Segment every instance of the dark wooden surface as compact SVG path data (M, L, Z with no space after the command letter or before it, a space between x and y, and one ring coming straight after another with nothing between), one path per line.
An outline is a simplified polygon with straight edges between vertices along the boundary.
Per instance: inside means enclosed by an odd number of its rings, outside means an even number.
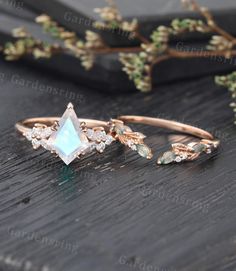
M51 62L34 65L30 62L7 63L0 59L0 132L1 136L0 149L0 271L154 271L211 271L236 270L236 232L235 227L236 217L235 178L236 144L232 110L228 107L230 96L227 90L217 87L209 74L233 69L235 65L224 65L222 61L165 63L158 71L159 78L165 78L167 73L172 73L174 79L180 79L173 84L161 85L148 95L137 93L122 94L123 87L126 91L125 74L117 81L117 63L112 56L100 61L96 71L101 72L101 67L105 67L106 74L100 82L94 79L102 77L102 73L90 77L99 87L98 91L81 86L83 74L79 77L75 71L71 77L65 72L80 69L77 62L68 57L55 58ZM204 156L197 162L158 168L155 163L158 155L170 147L170 141L186 140L185 137L150 127L139 126L135 128L148 135L147 142L154 150L154 158L150 161L140 158L134 153L116 144L107 149L104 154L88 157L67 167L58 159L53 158L48 152L34 151L28 143L14 131L14 123L20 119L37 116L61 115L69 101L74 103L78 115L82 117L106 119L122 114L138 114L172 119L198 126L211 132L221 139L222 144L218 151L209 157ZM1 1L0 27L1 39L9 39L9 30L23 22L35 33L39 33L38 28L31 23L36 14L26 9L17 9L6 1ZM203 76L193 80L183 80L183 74L187 77ZM106 94L103 89L112 89L116 94ZM141 6L137 5L134 11L139 13ZM48 70L60 70L54 74ZM66 68L54 68L62 65ZM127 16L130 10L126 8ZM36 65L39 69L33 69Z
M55 271L119 271L146 270L207 271L236 270L236 208L235 185L236 131L233 122L233 115L229 107L230 97L227 91L214 85L212 77L161 86L148 95L136 93L124 95L109 95L87 89L46 73L34 71L29 67L19 64L0 62L1 80L0 103L0 130L1 134L0 153L0 271L34 270ZM150 161L140 158L134 153L114 144L102 155L97 155L75 162L67 167L58 159L53 158L49 153L41 151L33 151L30 145L15 132L13 124L20 119L37 116L61 115L70 99L74 104L79 117L106 119L121 114L137 114L162 117L177 120L204 128L216 134L222 141L220 149L212 155L191 163L159 167L154 164L158 154L169 148L169 139L178 140L182 138L159 129L141 126L135 128L148 135L147 142L154 150L154 158ZM45 86L63 89L65 94L50 94L26 82L30 81ZM68 98L68 93L77 93L77 100Z

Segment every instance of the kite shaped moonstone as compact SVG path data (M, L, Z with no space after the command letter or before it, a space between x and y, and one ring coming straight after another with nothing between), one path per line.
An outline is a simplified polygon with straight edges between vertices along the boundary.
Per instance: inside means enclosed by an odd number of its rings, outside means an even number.
M70 164L76 157L89 148L88 140L86 136L82 130L80 126L80 122L73 108L73 104L69 104L65 112L62 117L59 121L59 126L58 130L53 133L50 137L49 140L51 148L56 151L59 157L63 160L66 165Z

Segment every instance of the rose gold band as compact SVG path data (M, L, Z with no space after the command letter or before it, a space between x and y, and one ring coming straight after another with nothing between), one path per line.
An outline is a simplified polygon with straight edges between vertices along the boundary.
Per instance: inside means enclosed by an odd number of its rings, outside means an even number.
M135 116L131 115L129 116L119 116L118 119L123 121L125 123L133 123L142 124L164 128L172 130L191 135L204 139L213 140L214 136L208 132L199 128L192 126L180 123L181 122L172 121L158 118L154 118L141 116Z
M23 134L29 132L35 124L39 123L47 126L52 126L56 123L54 122L58 122L60 118L58 117L44 117L40 118L33 118L27 119L23 121L18 122L15 126L17 130ZM79 118L79 120L81 123L85 122L88 128L101 127L107 128L108 126L107 122L98 120L89 119L85 119Z

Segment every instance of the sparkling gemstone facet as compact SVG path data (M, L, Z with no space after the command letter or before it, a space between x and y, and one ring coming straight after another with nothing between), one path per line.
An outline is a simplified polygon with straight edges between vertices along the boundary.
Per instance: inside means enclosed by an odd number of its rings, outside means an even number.
M104 142L99 143L96 147L97 151L99 152L103 152L105 148L105 146L106 146Z
M80 123L73 109L72 104L69 104L67 109L62 117L59 122L59 126L58 130L53 133L49 139L50 145L56 152L59 156L67 165L71 163L75 158L83 152L89 147L88 140L86 136L80 127Z

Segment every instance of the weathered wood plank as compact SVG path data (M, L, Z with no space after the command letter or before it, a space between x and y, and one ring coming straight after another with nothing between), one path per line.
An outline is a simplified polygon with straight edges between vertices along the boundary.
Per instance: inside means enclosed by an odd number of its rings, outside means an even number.
M136 93L123 96L119 94L111 96L90 90L45 73L35 71L19 64L11 64L0 61L0 71L5 75L1 81L0 102L1 152L0 172L0 270L56 270L78 271L91 270L101 271L158 270L214 270L235 270L236 210L235 185L235 157L236 143L232 112L228 106L230 98L226 90L221 89L214 85L212 78L206 78L160 87L148 95ZM26 82L38 80L40 84L67 90L80 95L81 100L73 101L80 116L103 119L120 114L139 114L164 117L186 122L215 132L222 141L221 148L209 158L204 157L193 163L163 167L157 167L154 162L158 154L169 147L168 139L173 138L175 134L167 134L161 130L140 126L139 130L149 135L147 141L155 151L154 159L150 161L143 160L133 153L115 145L108 149L103 155L86 158L67 167L47 153L33 151L28 143L21 139L14 131L14 125L17 120L32 116L61 115L69 98L64 95L53 95L24 83L20 84L11 79L15 74Z

